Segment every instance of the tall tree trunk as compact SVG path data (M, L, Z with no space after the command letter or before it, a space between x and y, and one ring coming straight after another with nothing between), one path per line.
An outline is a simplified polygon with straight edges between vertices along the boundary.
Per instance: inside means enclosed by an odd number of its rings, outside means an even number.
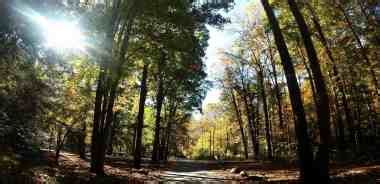
M317 178L321 181L327 183L329 182L329 170L328 166L329 162L329 147L331 134L330 129L330 113L328 93L326 87L324 79L316 52L314 47L308 27L295 1L293 0L288 0L289 7L293 14L300 30L307 53L315 84L317 96L317 112L321 143L318 150L316 163L318 166L319 175Z
M122 44L119 54L118 52L119 57L113 57L115 35L119 27L120 19L118 18L121 5L121 0L116 0L112 5L112 14L108 22L106 36L104 44L104 52L101 57L102 61L101 61L95 100L94 117L94 121L92 134L91 153L91 164L90 171L95 173L98 175L104 175L104 170L105 152L107 147L106 140L108 136L108 129L112 126L113 116L113 107L116 99L117 89L122 73L123 65L126 60L125 56L129 45L129 34L133 23L134 11L132 11L136 5L135 1L128 2L128 14L126 18L125 30L121 39Z
M226 137L226 149L224 151L224 159L228 160L229 156L228 158L228 151L232 150L231 149L230 138L230 133L231 135L230 131L232 130L227 130Z
M115 132L118 127L119 129L119 125L118 116L119 112L115 112L113 116L113 125L109 130L109 135L107 139L107 153L108 155L112 155L114 150L113 143L114 138L115 136Z
M84 120L83 122L82 127L80 134L79 151L80 158L85 159L86 159L86 141L85 143L86 138L87 124Z
M173 101L170 108L169 112L168 123L166 128L166 132L165 139L163 146L163 158L166 162L167 161L169 154L169 147L172 134L171 135L172 129L172 127L176 120L175 119L176 114L177 110L177 105L175 101Z
M276 100L277 104L277 109L279 120L279 124L282 129L284 126L284 122L282 109L282 97L280 89L278 82L277 72L276 65L273 55L270 38L269 35L265 35L267 39L269 52L270 59L273 75L275 87Z
M158 152L158 160L163 160L164 158L164 151L166 143L166 139L168 124L169 124L168 117L168 112L170 107L166 108L166 104L163 104L163 117L161 118L161 122L166 125L163 125L161 126L160 137Z
M169 131L166 137L166 141L167 139L164 149L164 154L163 152L164 157L163 158L165 162L167 162L169 157L170 152L171 136L172 136Z
M59 158L61 149L63 146L63 142L64 144L63 138L62 138L64 133L62 129L62 127L55 126L57 127L56 147L55 152L55 164L58 165L59 165Z
M260 0L263 6L274 34L275 42L280 55L286 78L290 96L292 108L295 115L295 129L297 138L298 148L298 153L300 169L300 178L306 182L311 182L314 174L312 165L313 161L313 155L311 147L309 138L307 132L307 120L306 122L304 107L303 107L301 95L295 72L290 55L279 25L272 8L267 0Z
M254 62L256 63L257 79L259 83L259 91L263 105L264 119L265 125L265 129L267 146L267 150L268 158L271 159L272 159L273 155L273 150L271 133L271 129L269 119L268 106L266 97L264 75L263 67L260 62L259 59L254 52L251 52L253 56ZM258 126L256 126L256 130L258 133ZM257 137L258 139L258 134Z
M334 57L330 48L330 45L324 33L320 24L319 18L318 16L309 2L306 2L306 7L310 13L311 13L314 26L315 27L318 34L318 37L317 37L322 44L329 59L331 61L333 78L335 78L335 82L337 86L338 91L341 95L342 103L345 116L345 119L349 127L351 127L349 131L350 133L350 142L354 142L355 138L353 130L352 131L353 125L353 119L352 117L350 108L348 106L348 101L344 87L346 83L342 79L338 71L338 69L336 65L336 61ZM338 97L336 100L339 101Z
M245 109L248 122L248 127L251 137L252 144L253 150L255 154L255 158L259 158L259 154L258 148L260 148L256 146L257 139L255 131L258 128L254 126L254 118L255 120L253 109L249 108L252 107L248 104L250 103L248 100L248 93L246 89L243 89L243 93L241 96L241 97L243 100ZM245 83L241 84L244 85L244 84Z
M103 100L103 107L106 107L104 111L103 112L103 117L104 121L100 124L100 132L98 132L98 136L99 136L97 144L98 148L96 155L97 163L97 165L95 165L95 170L96 174L100 175L104 175L104 165L107 146L107 141L109 130L112 126L113 118L113 108L116 98L116 89L119 82L119 79L115 79L111 84L109 93L104 96L104 98L109 100Z
M147 88L148 68L148 64L144 64L143 69L141 82L140 87L140 91L139 108L136 125L136 141L134 151L134 167L136 168L140 168L141 160L141 155L142 139L142 135L144 123L144 118L145 102L147 94Z
M163 160L164 158L164 153L166 142L167 141L166 138L167 132L168 134L167 130L169 122L165 121L162 122L166 122L166 126L161 127L162 130L160 134L161 134L161 135L160 139L161 138L159 147L158 152L158 158L159 160Z
M164 152L166 144L166 138L169 122L167 118L167 113L165 109L165 106L164 108L164 117L162 121L162 122L166 124L166 125L161 127L162 131L160 134L161 134L160 141L160 143L158 153L159 157L158 155L159 160L163 160L164 158Z
M136 145L137 132L136 123L133 123L132 126L133 130L132 137L133 137L132 140L131 147L132 153L135 149Z
M310 87L312 91L313 103L314 101L315 108L317 104L317 95L315 85L314 78L311 70L308 64L307 65L307 60L304 54L302 49L297 42L297 49L301 57L302 64L304 65L306 71L309 78Z
M268 108L266 96L264 80L264 75L261 66L258 71L258 78L260 85L260 92L263 105L264 116L265 128L266 135L267 149L268 158L271 159L273 158L273 153L272 138L270 125L269 118Z
M245 82L245 78L243 68L240 68L239 71L240 80L242 88L243 89L238 89L238 87L234 87L240 91L240 96L244 104L246 113L247 121L248 125L249 133L251 137L252 146L255 158L258 159L259 157L258 128L259 127L255 125L255 117L254 108L252 104L253 102L253 97L249 91L249 84Z
M240 131L241 137L243 144L245 158L248 159L248 147L247 140L245 136L243 125L243 120L242 122L241 114L236 98L234 93L232 89L230 91L233 105L234 105L235 112L237 120L239 125L239 129Z
M225 136L226 134L226 139L225 142L226 140L225 144L226 142L225 146L226 145L224 153L224 159L228 160L228 152L230 149L229 132L231 130L227 130Z
M104 173L103 168L100 168L98 163L99 149L99 145L98 145L100 137L99 132L101 127L100 126L100 120L102 115L101 113L101 109L103 97L104 90L105 70L104 72L105 68L103 67L102 67L99 74L97 84L96 95L95 99L94 120L92 135L91 148L91 167L90 171L92 172L101 174Z
M156 106L155 125L155 130L152 154L152 161L156 163L159 159L159 154L160 138L160 134L161 124L160 126L161 120L161 111L164 100L165 95L164 94L164 85L163 72L166 56L163 50L162 52L162 57L159 63L158 70L158 74L157 72L158 77L157 86L158 86L157 90L156 99Z
M253 100L253 96L251 102L251 105L252 113L255 114L253 122L255 136L254 150L254 154L258 156L259 156L260 150L260 144L259 140L260 134L260 119L259 108L254 108ZM258 101L256 105L259 106L259 105ZM257 158L258 160L258 157Z
M212 130L212 159L215 159L215 125Z
M337 91L335 86L334 85L332 90L334 99L334 101L333 99L335 106L335 119L334 117L336 124L335 123L336 132L337 146L339 153L339 158L343 158L344 156L346 142L345 144L345 133L343 121L342 119L339 101L338 95L336 91ZM330 76L329 74L331 82L333 80L331 74Z
M104 164L105 156L107 145L107 140L109 135L109 130L112 126L113 118L113 108L116 98L117 93L117 89L121 76L121 68L120 66L113 75L106 76L107 67L101 67L105 69L100 72L98 81L98 85L96 93L95 105L94 116L94 123L92 139L91 156L91 166L90 171L100 175L104 175Z
M209 133L209 160L213 159L212 158L212 131L210 128Z

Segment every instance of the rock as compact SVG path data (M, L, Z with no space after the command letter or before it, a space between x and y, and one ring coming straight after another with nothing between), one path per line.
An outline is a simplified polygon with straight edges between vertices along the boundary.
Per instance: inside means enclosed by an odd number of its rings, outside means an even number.
M239 168L232 168L230 171L230 173L235 173L236 174L240 172L242 170Z
M248 177L248 174L244 171L242 171L238 174L242 177Z

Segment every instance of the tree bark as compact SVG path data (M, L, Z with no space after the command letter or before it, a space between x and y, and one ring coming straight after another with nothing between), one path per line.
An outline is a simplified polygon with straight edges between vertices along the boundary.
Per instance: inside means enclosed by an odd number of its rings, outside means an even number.
M270 38L269 39L269 35L266 35L267 40L268 44L269 53L270 59L273 75L275 87L276 98L278 115L279 119L279 124L281 128L284 128L284 122L282 108L282 99L280 87L279 88L278 81L276 65L273 55Z
M102 167L101 170L98 165L99 146L97 145L99 141L100 137L99 134L101 114L101 108L104 90L103 84L105 79L105 74L104 67L101 67L101 69L98 77L96 93L95 102L94 117L94 121L92 134L91 149L91 166L90 171L96 173L102 174L104 172Z
M176 102L173 101L170 108L169 112L168 123L166 128L166 132L164 144L163 149L163 158L166 162L167 161L169 154L169 147L172 134L171 135L172 129L172 127L175 122L175 118L177 110L177 106Z
M63 145L63 141L64 143L62 136L63 136L63 132L62 128L57 126L57 135L56 142L55 157L55 164L58 165L59 165L59 161L60 151Z
M85 141L86 139L87 123L85 122L83 122L82 128L80 134L79 152L80 158L85 159L86 159L86 145Z
M123 27L125 30L122 37L120 37L122 45L118 53L118 57L113 56L115 35L120 26L119 11L121 4L121 0L116 0L112 5L112 14L108 22L105 41L104 44L104 53L101 54L100 72L98 78L98 83L96 92L94 114L94 121L92 134L91 151L91 164L90 171L99 175L104 175L104 164L107 145L107 140L109 128L112 126L113 118L113 108L117 94L117 90L122 74L123 67L122 66L126 61L126 54L129 44L130 29L131 30L134 18L135 1L128 2L128 14L125 19L126 23Z
M255 136L254 151L255 155L259 156L260 148L260 144L259 140L260 134L260 118L259 109L258 107L254 108L253 99L253 95L251 101L252 102L251 105L252 112L255 116L253 118L253 125L255 128L255 132L254 130ZM259 103L255 104L258 106L259 106ZM258 157L255 158L258 159Z
M328 57L331 62L332 68L333 80L335 77L335 82L337 86L337 91L343 96L341 96L343 108L345 116L346 119L345 119L349 127L352 127L349 129L350 135L350 142L354 142L355 138L354 133L352 129L354 123L352 117L350 108L348 106L348 101L345 90L344 88L345 84L344 80L342 80L337 68L336 63L336 61L330 48L330 45L324 33L320 24L319 18L313 8L308 1L307 3L306 1L306 7L311 14L312 16L313 23L315 27L318 34L318 38L322 44ZM344 134L344 127L342 123L339 123L339 131L343 136ZM341 144L345 144L344 137L339 139L341 143ZM337 105L339 100L338 95L334 95L336 96ZM339 110L339 106L337 106L338 111Z
M268 107L267 102L265 88L264 80L264 76L261 66L258 71L258 80L260 84L260 92L263 105L264 116L265 128L266 137L267 147L267 155L269 159L272 159L273 157L273 149L271 131L269 119Z
M272 8L267 0L260 0L263 6L274 34L276 46L280 54L281 59L287 81L292 108L295 115L295 129L297 138L298 148L298 152L300 171L300 175L301 179L305 182L313 182L313 169L312 165L313 161L313 155L311 147L309 138L307 132L307 120L306 122L304 107L303 107L301 95L295 72L289 52L280 28L279 24Z
M213 159L212 158L212 130L209 130L209 160Z
M328 166L329 162L329 147L331 134L330 129L330 115L329 98L324 79L319 62L311 37L308 27L295 1L293 0L288 0L289 7L293 14L300 30L307 53L315 84L317 96L317 113L321 144L320 144L316 160L316 167L318 164L318 170L317 168L314 170L318 171L319 176L317 177L321 182L328 183L329 181L329 170Z
M140 168L141 160L141 155L142 139L142 135L144 123L144 118L145 102L147 94L147 88L148 68L148 64L144 64L143 69L141 82L140 87L140 91L139 108L136 125L136 141L134 149L134 167L136 168Z
M264 71L263 67L260 62L259 59L253 51L252 53L254 61L256 64L257 78L259 85L259 91L263 105L264 119L265 124L265 128L267 147L267 155L269 159L272 159L273 157L273 149L271 133L271 129L269 119L268 106L266 96L264 76ZM256 131L258 131L258 125L256 128ZM258 134L257 137L258 139Z
M239 129L240 131L241 137L243 144L245 158L248 159L248 146L246 137L244 132L243 123L241 116L241 113L238 105L237 102L235 95L232 89L230 91L233 105L235 110L236 117L239 125Z
M255 120L253 109L249 108L252 107L249 105L248 94L247 90L244 87L243 92L243 94L241 94L241 98L243 99L245 109L247 118L248 126L251 137L253 151L255 154L255 158L259 158L259 148L256 143L257 141L256 133L257 127L255 127L254 122L254 118ZM244 83L241 84L244 86Z
M337 146L339 153L339 157L342 158L344 157L345 147L346 143L345 142L345 137L344 126L342 118L340 113L341 113L339 101L337 93L335 88L334 85L332 90L334 99L334 101L333 99L335 106L335 123L336 132ZM332 75L329 75L331 80L333 80L331 76Z
M302 63L304 66L307 73L307 75L309 78L310 87L312 91L313 103L315 108L317 108L317 95L315 85L314 78L311 70L308 64L307 65L307 60L305 56L301 47L299 45L297 40L297 49L301 58Z
M157 85L158 85L156 97L156 106L155 125L155 130L152 154L152 161L156 163L159 159L160 136L160 131L161 127L160 122L161 124L161 111L164 100L165 95L164 94L164 85L163 72L166 56L166 55L163 50L162 53L162 57L159 63L158 70L158 74L157 72L158 78Z
M112 155L114 150L113 141L115 136L115 132L118 127L119 129L119 125L118 116L119 112L115 112L113 116L114 116L113 119L113 125L109 130L109 134L107 140L107 153L108 155Z

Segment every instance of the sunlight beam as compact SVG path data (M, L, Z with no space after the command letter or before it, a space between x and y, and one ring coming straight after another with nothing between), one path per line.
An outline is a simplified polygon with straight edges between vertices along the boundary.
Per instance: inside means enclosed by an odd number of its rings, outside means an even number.
M85 51L85 37L83 33L80 29L79 23L75 21L62 19L55 19L44 16L31 9L25 8L27 9L18 9L16 10L25 16L35 24L42 30L42 35L44 38L44 46L54 49L61 50Z
M69 50L69 49L80 50L84 50L85 46L85 41L84 36L80 29L79 30L79 25L77 23L68 21L60 20L53 21L43 17L39 24L41 27L44 33L43 32L45 39L45 45L49 48Z

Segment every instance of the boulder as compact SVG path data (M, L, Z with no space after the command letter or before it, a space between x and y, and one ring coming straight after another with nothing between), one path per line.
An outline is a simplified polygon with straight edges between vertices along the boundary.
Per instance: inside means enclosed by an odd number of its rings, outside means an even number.
M243 171L239 168L232 168L230 171L230 173L232 173L236 174L240 172L241 171Z
M248 174L244 171L242 171L238 174L242 177L248 177Z

